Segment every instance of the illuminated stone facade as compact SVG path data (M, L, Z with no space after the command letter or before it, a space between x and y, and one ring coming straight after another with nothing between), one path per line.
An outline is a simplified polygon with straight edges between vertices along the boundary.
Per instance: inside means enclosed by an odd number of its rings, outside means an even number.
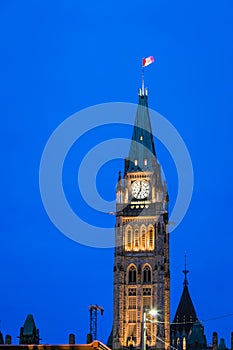
M146 319L146 346L152 349L167 349L170 342L170 287L169 254L168 211L168 197L166 184L162 182L160 166L157 161L148 108L148 100L147 91L140 91L138 107L129 155L125 162L124 177L120 172L116 192L116 227L115 236L116 242L114 262L114 320L112 338L113 350L132 348L138 349L142 347L142 326L143 312L153 308L159 312L155 320L147 312Z

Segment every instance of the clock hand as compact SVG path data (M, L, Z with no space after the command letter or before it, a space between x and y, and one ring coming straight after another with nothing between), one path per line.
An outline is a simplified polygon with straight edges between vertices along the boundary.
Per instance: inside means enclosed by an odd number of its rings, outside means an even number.
M142 190L142 185L140 181L140 187L139 194Z
M138 185L138 190L136 195L138 196L140 194L141 190L141 183L139 187Z

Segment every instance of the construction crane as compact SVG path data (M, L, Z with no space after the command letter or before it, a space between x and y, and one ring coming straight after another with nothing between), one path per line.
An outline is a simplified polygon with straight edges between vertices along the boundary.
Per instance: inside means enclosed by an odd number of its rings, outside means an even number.
M87 343L89 343L97 339L97 311L101 311L100 312L102 316L104 312L104 308L98 305L89 305L90 319L90 333L88 334Z

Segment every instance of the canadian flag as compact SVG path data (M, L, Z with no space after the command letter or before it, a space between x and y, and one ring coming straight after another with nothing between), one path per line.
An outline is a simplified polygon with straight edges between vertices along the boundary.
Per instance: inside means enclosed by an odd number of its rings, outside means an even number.
M149 65L154 62L154 57L152 56L148 56L150 57L144 58L142 60L142 67L145 67Z

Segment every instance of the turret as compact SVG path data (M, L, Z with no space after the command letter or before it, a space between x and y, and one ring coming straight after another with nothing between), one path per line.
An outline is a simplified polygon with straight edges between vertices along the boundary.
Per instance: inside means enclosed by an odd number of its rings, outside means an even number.
M205 338L203 327L200 322L197 322L193 324L192 330L190 336L189 336L187 341L188 347L188 349L193 350L199 350L206 349L207 344L206 340L206 336Z
M2 332L0 330L0 345L4 344L4 341Z
M122 178L122 173L123 172L119 171L118 176L118 180L116 190L116 203L118 204L122 204L123 202L123 193Z
M19 340L19 344L39 344L39 339L40 341L39 334L39 329L37 329L34 320L33 315L29 314L26 319L23 327L21 327L20 332Z
M186 347L188 337L192 330L193 323L197 321L197 315L191 298L188 287L188 282L187 275L189 271L186 266L186 253L185 256L185 267L183 271L184 275L183 290L182 294L175 316L171 325L171 333L176 331L176 336L174 340L174 347L180 346L182 350L185 350L183 346L185 344ZM180 339L181 334L184 340L185 337L186 343Z
M226 346L224 338L220 338L220 342L218 348L218 350L226 350L227 349Z

